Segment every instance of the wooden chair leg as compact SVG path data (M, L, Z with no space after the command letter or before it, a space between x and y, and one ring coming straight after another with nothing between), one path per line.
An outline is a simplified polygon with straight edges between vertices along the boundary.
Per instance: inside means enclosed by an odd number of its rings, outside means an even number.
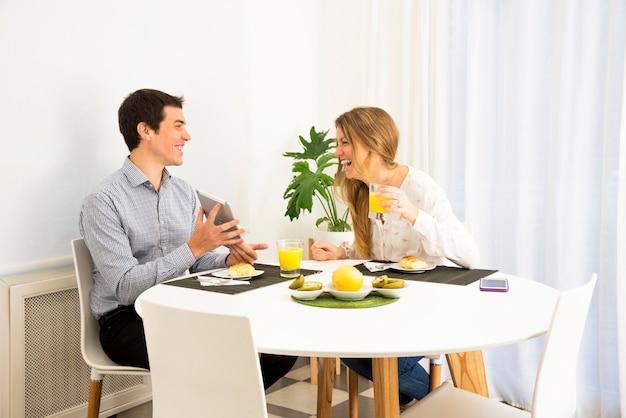
M436 388L441 384L441 376L442 360L442 356L441 355L435 356L430 357L430 368L429 372L430 376L430 382L429 391L433 391Z
M314 243L314 239L313 238L309 238L308 241L308 258L309 260L313 260L313 255L312 250L311 248Z
M340 375L341 373L341 362L339 357L337 357L336 360L335 367L335 371L336 375Z
M311 384L313 385L317 385L318 383L318 362L317 357L310 357L310 376Z
M317 418L330 418L331 416L333 387L334 387L334 373L335 363L333 358L322 358L322 366L319 375L317 405Z
M88 418L98 418L99 414L101 396L102 386L102 380L92 380L90 384L88 404Z
M348 372L347 376L348 380L349 407L349 418L358 418L358 398L359 394L358 389L358 376L356 372L349 368L347 368Z
M483 358L481 349L476 351L448 354L446 356L453 382L456 387L473 392L482 396L489 397L488 389Z

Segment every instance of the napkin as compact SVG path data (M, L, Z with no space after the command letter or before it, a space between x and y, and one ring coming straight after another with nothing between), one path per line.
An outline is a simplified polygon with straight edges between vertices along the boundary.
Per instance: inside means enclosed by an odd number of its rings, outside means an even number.
M369 262L364 262L363 265L371 272L377 272L386 270L390 268L393 263L378 262L372 261L367 261Z
M202 286L220 286L243 285L249 285L250 281L244 280L222 279L217 277L203 276L198 276L197 279Z

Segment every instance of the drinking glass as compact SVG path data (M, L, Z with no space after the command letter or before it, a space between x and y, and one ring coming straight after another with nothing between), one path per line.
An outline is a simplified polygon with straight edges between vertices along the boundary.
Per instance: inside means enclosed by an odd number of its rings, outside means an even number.
M387 212L380 204L381 201L392 200L392 198L384 197L386 198L380 198L375 195L383 186L379 184L371 183L369 187L369 210L377 213L377 217Z
M280 273L281 277L292 278L300 276L300 266L302 258L304 242L303 240L295 239L281 239L277 241L278 255L280 267Z

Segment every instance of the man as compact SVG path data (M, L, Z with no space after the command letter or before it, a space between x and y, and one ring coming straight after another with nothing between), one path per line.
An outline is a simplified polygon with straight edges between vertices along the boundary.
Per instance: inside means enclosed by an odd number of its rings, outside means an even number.
M245 244L241 237L245 230L240 228L225 232L240 222L235 220L216 226L214 223L220 204L207 214L206 221L193 188L182 180L171 175L165 166L182 165L183 148L190 139L182 109L184 99L155 90L143 89L130 94L123 102L118 111L119 127L130 152L122 167L102 182L84 201L79 220L79 229L92 255L94 263L94 284L91 296L91 311L101 326L100 339L103 349L112 360L120 364L148 368L149 364L142 321L132 305L143 291L157 284L182 275L188 270L193 272L229 266L239 262L253 263L258 258L256 250L266 249L268 244ZM261 366L266 388L288 372L295 362L295 357L261 355ZM228 246L229 253L214 252L219 246Z

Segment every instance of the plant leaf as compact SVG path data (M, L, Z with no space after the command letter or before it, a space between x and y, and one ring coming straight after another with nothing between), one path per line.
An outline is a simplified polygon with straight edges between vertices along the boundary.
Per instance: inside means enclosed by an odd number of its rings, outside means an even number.
M298 219L301 214L306 211L312 211L314 197L318 199L327 215L317 220L316 227L325 222L327 222L329 231L351 231L350 225L346 221L348 214L347 208L342 217L337 214L335 198L333 191L334 178L324 172L339 163L333 151L335 142L334 138L326 138L329 130L317 132L313 125L309 133L309 140L299 135L299 140L302 147L302 152L284 152L283 156L293 158L292 171L295 174L284 193L283 198L288 200L285 216L289 216L290 220Z

